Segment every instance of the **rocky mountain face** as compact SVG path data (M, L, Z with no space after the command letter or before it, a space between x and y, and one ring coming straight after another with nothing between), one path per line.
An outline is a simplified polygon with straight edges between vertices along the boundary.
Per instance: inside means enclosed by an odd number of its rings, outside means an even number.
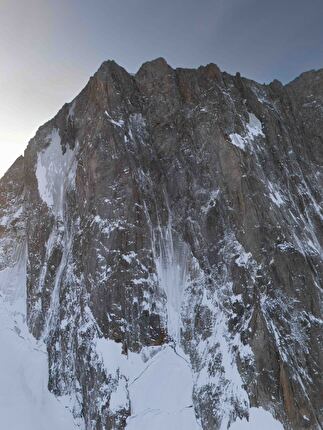
M323 349L322 328L323 230L322 226L323 152L323 70L305 73L285 87L277 81L264 85L222 72L213 64L193 70L171 68L162 58L142 65L136 75L132 75L112 61L105 62L74 101L65 105L53 119L41 127L25 151L0 182L0 272L15 267L25 271L28 327L33 335L46 343L49 363L49 390L57 396L67 398L73 414L86 430L123 429L234 429L258 408L266 410L274 429L323 429ZM14 289L14 283L0 279L2 289Z

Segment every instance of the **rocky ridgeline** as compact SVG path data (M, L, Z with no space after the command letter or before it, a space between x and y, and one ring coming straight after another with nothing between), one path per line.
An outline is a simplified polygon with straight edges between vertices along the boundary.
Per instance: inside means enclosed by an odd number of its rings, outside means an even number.
M137 75L132 75L112 61L105 61L80 94L37 132L25 151L0 182L0 270L10 270L25 264L27 286L27 322L32 335L46 343L49 361L49 388L55 395L67 397L74 416L82 419L86 430L121 429L225 429L235 421L248 416L250 408L263 407L287 429L319 429L323 428L322 379L323 362L322 325L323 231L322 227L323 143L323 70L307 72L286 86L277 81L264 85L222 72L213 64L195 69L172 69L162 58L142 65Z

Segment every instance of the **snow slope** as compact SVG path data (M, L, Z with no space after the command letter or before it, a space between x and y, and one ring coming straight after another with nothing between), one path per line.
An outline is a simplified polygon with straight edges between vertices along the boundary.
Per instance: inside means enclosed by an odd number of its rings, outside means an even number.
M77 428L69 411L48 390L48 362L46 349L44 344L36 341L29 332L26 324L25 309L25 291L26 275L24 267L25 256L21 252L21 256L16 265L0 271L0 343L1 347L0 360L0 429L5 430L72 430Z
M97 340L97 350L110 374L115 375L119 374L126 383L124 387L120 382L117 390L111 395L110 408L117 410L127 407L127 403L130 399L131 415L127 421L127 430L162 430L166 429L173 430L198 430L200 427L196 421L192 398L193 383L191 368L183 352L168 345L161 347L144 347L140 354L129 352L127 356L122 353L120 344L102 338Z
M258 429L265 430L283 430L283 427L281 423L274 419L270 413L261 408L250 408L249 413L249 421L245 420L247 419L239 420L235 421L230 428L230 430L260 430Z

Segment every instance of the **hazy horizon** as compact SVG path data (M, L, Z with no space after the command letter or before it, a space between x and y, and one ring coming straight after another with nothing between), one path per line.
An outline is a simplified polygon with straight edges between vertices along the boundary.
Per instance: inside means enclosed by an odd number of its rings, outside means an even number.
M132 73L137 71L142 63L163 56L172 67L196 67L214 62L223 70L233 74L239 72L244 76L262 83L278 79L285 83L294 79L303 72L323 67L323 27L320 22L323 14L323 3L319 0L302 1L276 0L269 3L249 0L242 3L237 0L204 0L198 3L193 0L167 0L162 3L145 0L130 1L98 0L94 3L80 0L71 0L67 3L62 0L32 0L23 4L18 0L1 0L0 5L0 52L2 60L0 64L0 142L1 148L0 177L23 151L39 127L55 115L64 103L71 101L81 90L103 61L112 59Z

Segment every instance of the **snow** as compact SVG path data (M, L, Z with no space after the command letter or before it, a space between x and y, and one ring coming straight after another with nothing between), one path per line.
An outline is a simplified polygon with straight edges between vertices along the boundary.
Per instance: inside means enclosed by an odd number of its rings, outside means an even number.
M4 429L17 430L72 430L77 428L70 413L48 390L48 360L45 345L41 342L36 341L29 332L26 323L25 305L26 267L26 261L25 244L17 247L17 261L15 265L0 272L0 343L1 347L0 362L0 427Z
M215 206L215 202L217 199L219 195L220 191L218 189L213 191L210 194L208 202L203 206L201 207L202 213L207 214L210 209Z
M4 215L0 220L0 225L5 227L12 223L13 221L18 220L21 215L23 210L21 206L16 212L12 213L9 215Z
M249 117L249 121L246 126L247 130L247 135L249 139L259 136L265 137L265 136L262 130L262 125L259 119L252 113L248 113Z
M210 376L207 366L203 367L198 375L197 382L198 386L201 387L213 383L218 387L221 381L226 381L225 389L229 398L235 397L244 404L248 404L248 396L244 388L244 385L236 364L236 359L233 353L233 349L229 342L230 335L228 331L227 325L223 314L218 314L218 320L214 322L216 325L212 337L212 344L218 346L218 349L221 355L221 362L223 375L218 373L213 376ZM208 339L199 343L198 350L200 356L204 358L208 358L209 351L210 339ZM228 418L225 410L222 425L225 427L227 419ZM224 409L226 400L222 398L219 409ZM247 354L252 353L249 347L246 351Z
M189 290L183 307L188 318L197 306L201 309L208 309L207 326L213 328L206 340L200 335L192 345L194 357L198 357L198 367L195 371L194 378L195 383L194 390L196 395L207 398L216 398L216 405L213 412L221 424L221 429L226 430L237 409L246 413L249 408L249 400L245 385L245 381L239 371L238 362L244 362L253 367L254 356L249 344L243 344L240 334L243 330L248 328L251 315L247 311L240 321L242 330L234 335L229 329L229 314L224 307L224 303L242 302L242 296L233 293L233 283L226 271L216 278L216 289L206 284L207 278L199 274L199 267L194 265L191 272L194 276L189 282L193 281L194 295ZM250 277L254 276L258 268L251 253L246 251L238 241L233 233L227 233L224 242L225 244L220 251L222 260L226 268L233 263L246 268L250 273ZM203 319L204 312L200 315Z
M69 118L73 119L75 114L75 108L76 102L75 100L70 104L68 114L68 118Z
M131 263L134 258L136 258L137 254L133 251L129 252L128 254L124 254L122 255L122 259L126 261L128 264L132 264Z
M283 427L281 423L272 417L271 413L261 408L252 407L249 411L249 422L245 419L241 420L239 419L230 426L230 430L260 430L258 429L265 430L283 430Z
M0 342L1 346L0 363L0 420L1 428L13 430L56 430L69 430L76 429L71 415L47 389L48 379L48 366L46 350L44 344L38 344L34 338L29 334L22 315L11 314L0 298Z
M264 137L265 136L262 130L262 125L258 118L252 113L248 113L249 117L249 122L245 125L246 133L244 137L237 133L233 133L229 135L232 144L241 149L245 150L247 145L254 140L254 138L259 136Z
M245 149L245 140L242 136L237 133L232 133L234 134L230 134L231 143L237 147L243 150Z
M122 128L124 125L124 121L122 119L118 120L114 120L106 110L105 112L104 112L108 119L110 123L120 128Z
M180 349L176 349L169 345L161 347L146 347L138 354L129 351L128 355L122 354L122 345L113 341L102 338L96 340L96 350L102 358L108 373L119 376L119 384L116 390L111 394L110 406L115 412L127 406L129 397L131 408L131 415L127 421L127 430L134 430L150 429L159 430L169 429L174 430L180 429L195 430L199 428L195 416L192 398L193 384L192 371L185 355Z
M235 263L240 267L246 267L250 258L252 258L252 257L251 253L248 253L243 250L242 250L238 258L235 259Z
M15 310L19 311L24 314L26 313L26 246L23 242L22 244L17 244L16 249L14 250L12 258L16 263L11 267L7 267L0 271L0 293L5 299L7 303L11 305L15 304Z
M73 229L71 234L66 228L66 234L64 235L64 239L63 254L56 273L53 290L51 294L50 301L49 309L47 310L46 321L44 330L41 337L45 340L48 336L51 330L55 324L59 311L60 293L62 277L65 269L68 265L68 261L70 254L73 242ZM48 255L51 256L52 249L48 248ZM40 288L43 288L43 281ZM55 233L55 229L52 233L56 234Z
M133 430L146 428L163 429L184 429L191 430L198 428L195 417L192 399L193 382L191 370L186 360L181 356L171 347L167 346L160 351L152 360L147 363L145 371L140 378L136 379L130 387L132 411L133 417L129 419L127 428Z
M125 228L122 225L122 221L120 220L110 221L107 219L103 219L98 215L96 215L93 220L93 224L94 223L98 224L99 228L100 228L102 233L107 235L108 236L116 229L117 229L121 230Z
M192 420L190 416L192 412L192 408L184 408L180 411L176 415L168 412L164 413L159 410L151 411L147 411L142 415L128 419L127 430L142 430L146 429L163 430L179 430L183 429L187 430L200 429Z
M268 182L269 196L272 201L275 205L279 207L285 203L285 202L281 193L276 186L269 181Z
M116 391L112 392L112 393L110 398L109 409L112 413L116 413L120 410L127 406L129 399L128 400L127 383L125 377L120 378L118 384Z
M38 185L39 194L41 198L53 212L56 217L62 218L65 192L69 186L73 186L75 178L76 168L75 152L68 145L64 154L58 129L54 128L48 137L49 145L42 151L38 155L36 170L36 174Z
M270 102L268 98L265 90L263 87L259 87L256 85L252 85L251 89L256 96L259 102L263 104L270 104ZM270 105L269 107L271 107Z

